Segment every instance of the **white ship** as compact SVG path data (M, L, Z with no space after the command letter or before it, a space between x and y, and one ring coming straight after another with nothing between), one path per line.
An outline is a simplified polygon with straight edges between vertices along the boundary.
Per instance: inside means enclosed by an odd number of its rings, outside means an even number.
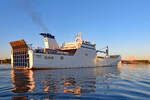
M28 46L24 40L13 41L11 42L10 43L12 47L11 56L11 63L14 69L15 68L19 68L34 69L53 68L68 68L89 67L108 66L112 66L116 65L120 62L121 58L121 56L119 55L109 55L108 51L109 51L107 46L106 51L96 50L95 46L97 45L88 41L82 40L81 34L80 31L76 37L74 42L64 43L59 47L55 39L55 36L52 35L48 33L41 33L40 36L41 34L44 38L45 48L41 49L32 49L29 45ZM100 56L98 56L98 53L104 53L107 55L102 57Z

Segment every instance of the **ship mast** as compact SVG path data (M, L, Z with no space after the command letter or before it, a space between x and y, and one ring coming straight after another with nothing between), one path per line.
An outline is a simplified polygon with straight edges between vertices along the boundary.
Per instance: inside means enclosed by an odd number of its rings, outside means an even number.
M75 42L81 42L82 40L82 32L78 32L78 33L75 39Z

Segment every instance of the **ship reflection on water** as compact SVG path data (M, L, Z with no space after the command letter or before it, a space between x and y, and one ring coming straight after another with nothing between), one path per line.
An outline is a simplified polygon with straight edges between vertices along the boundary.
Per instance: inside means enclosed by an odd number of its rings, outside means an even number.
M35 85L33 75L33 71L31 70L12 70L11 72L12 80L13 84L11 85L15 88L11 91L14 93L24 93L29 91L32 92L32 91L35 87Z
M97 87L100 83L101 88L106 89L109 91L110 87L108 83L111 83L111 80L109 80L111 74L112 77L113 73L116 77L118 73L119 75L120 73L119 68L116 66L112 66L114 67L105 67L89 68L69 69L65 69L45 70L11 70L12 84L13 89L12 91L13 93L22 94L22 95L12 97L13 100L24 99L24 100L31 99L33 100L38 98L43 99L57 98L57 94L58 95L60 95L58 97L61 98L61 96L65 96L65 94L71 94L77 97L79 97L83 94L92 94L96 93L97 89ZM100 91L102 92L105 94L107 93L104 91ZM53 96L51 95L54 94ZM38 96L41 95L43 96ZM55 98L54 96L55 94Z

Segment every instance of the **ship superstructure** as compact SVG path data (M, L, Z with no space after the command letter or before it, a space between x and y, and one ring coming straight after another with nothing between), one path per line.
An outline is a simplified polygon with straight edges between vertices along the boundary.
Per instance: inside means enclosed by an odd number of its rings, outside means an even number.
M107 66L117 65L121 58L119 55L109 55L108 52L108 48L107 46L106 51L96 50L95 46L97 45L88 41L82 40L81 32L79 32L75 39L75 41L73 42L64 43L59 46L58 45L55 39L55 36L52 35L48 33L41 33L40 36L41 34L44 38L45 48L41 49L33 49L27 45L25 41L24 40L14 41L10 42L10 43L12 47L11 57L12 63L13 68L23 68L32 69L51 68L68 68L87 67ZM99 52L104 53L107 55L103 57L98 56L97 54Z

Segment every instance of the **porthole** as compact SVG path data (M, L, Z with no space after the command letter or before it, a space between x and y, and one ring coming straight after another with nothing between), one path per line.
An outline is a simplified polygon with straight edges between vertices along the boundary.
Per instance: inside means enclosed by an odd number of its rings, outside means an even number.
M85 52L85 56L88 56L87 52L86 54Z
M62 60L65 58L62 56L59 58Z

